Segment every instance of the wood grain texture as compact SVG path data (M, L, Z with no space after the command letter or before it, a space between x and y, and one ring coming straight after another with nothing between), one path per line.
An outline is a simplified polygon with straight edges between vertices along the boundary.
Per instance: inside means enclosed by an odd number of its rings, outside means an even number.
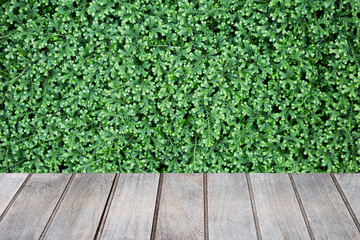
M352 209L358 220L360 219L360 173L355 173L357 174L334 174L337 180L347 199L350 204Z
M39 238L59 199L71 175L72 174L55 174L45 173L43 174L33 174L3 219L0 224L0 239L37 239Z
M115 175L111 173L103 174L86 173L86 174L81 173L76 175L69 189L44 238L53 240L58 239L71 239L75 240L82 239L93 239L94 237L104 209Z
M244 239L246 240L257 239L256 232L251 205L247 182L245 174L207 174L208 184L208 211L209 233L209 239Z
M159 213L155 239L167 239L171 240L180 239L204 239L204 207L203 184L203 178L202 174L164 174L164 178L161 198L160 200Z
M267 173L263 173L259 174L250 174L253 190L255 203L256 205L262 239L310 239L302 213L293 188L289 178L287 174L279 173L275 174Z
M149 174L129 173L127 174L120 174L120 176L105 224L101 239L150 239L153 218L157 193L159 178L160 174Z
M1 173L0 176L0 215L1 215L12 199L29 174L25 173Z
M342 199L340 194L337 189L329 174L319 174L316 173L312 174L292 174L293 177L301 198L307 215L315 237L317 239L360 239L360 234L357 229L355 224Z

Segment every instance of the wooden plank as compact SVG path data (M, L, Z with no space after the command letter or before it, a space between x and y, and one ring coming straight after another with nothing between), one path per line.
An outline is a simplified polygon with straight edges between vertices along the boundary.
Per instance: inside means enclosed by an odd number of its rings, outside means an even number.
M115 192L104 227L101 239L150 239L151 232L157 194L159 179L160 174L148 174L128 173L126 174L121 174Z
M315 237L315 239L360 239L360 235L352 218L346 207L346 206L329 174L322 174L314 173L312 174L293 174L294 181L298 190Z
M81 173L76 175L63 201L45 235L44 239L93 239L100 221L115 175L111 173L107 174Z
M41 236L42 232L52 213L72 174L55 174L45 173L43 174L33 174L18 196L0 224L0 239L37 239Z
M1 215L8 205L25 180L29 174L25 173L1 173L0 176L0 215Z
M295 193L290 180L288 174L280 173L275 174L267 173L260 174L250 174L250 177L253 189L254 199L257 211L261 236L264 239L310 239L310 237Z
M355 173L357 174L334 174L336 178L350 205L354 213L358 220L360 219L360 173Z
M171 174L164 174L164 178L161 197L160 201L158 221L156 230L155 239L204 239L204 207L203 184L203 174L183 174L173 173Z
M224 174L217 173L215 174L207 174L208 184L208 211L209 233L209 239L244 239L248 240L257 238L255 226L253 218L252 208L245 174Z

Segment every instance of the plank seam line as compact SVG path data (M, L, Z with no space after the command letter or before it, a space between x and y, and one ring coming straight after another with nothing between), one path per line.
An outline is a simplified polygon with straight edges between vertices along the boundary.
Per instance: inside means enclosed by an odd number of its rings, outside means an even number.
M74 178L75 178L75 173L73 173L69 179L67 184L64 189L63 192L60 197L49 219L46 225L45 226L43 231L39 238L39 240L40 240L44 239L46 234L52 223L54 218L58 211L62 202L65 197L66 194L72 183Z
M293 188L296 198L302 214L307 229L311 240L315 240L315 237L312 229L304 207L299 193L292 175L289 172L288 174L289 178Z
M116 174L111 187L106 203L102 214L100 219L99 224L94 237L94 240L99 239L101 238L106 221L110 210L111 206L116 190L120 176L120 173L119 173L117 174Z
M23 189L30 179L32 175L32 173L30 173L26 178L13 197L7 206L4 210L0 217L0 222L2 221L6 214L10 209Z
M207 173L203 173L203 186L204 204L204 239L207 240L209 239L209 235L208 220L208 186L207 177Z
M155 239L157 224L159 212L160 205L161 193L162 193L163 181L164 174L162 173L160 173L158 185L157 194L156 199L154 212L153 219L152 228L151 233L150 240L154 240Z
M260 230L259 221L258 219L256 206L254 197L253 190L249 173L246 173L246 177L248 188L250 199L252 209L253 217L255 225L256 232L257 238L258 240L262 240L262 238Z
M342 199L346 206L357 228L360 233L360 224L349 202L346 196L337 180L333 173L330 173L330 175L336 187L342 198Z

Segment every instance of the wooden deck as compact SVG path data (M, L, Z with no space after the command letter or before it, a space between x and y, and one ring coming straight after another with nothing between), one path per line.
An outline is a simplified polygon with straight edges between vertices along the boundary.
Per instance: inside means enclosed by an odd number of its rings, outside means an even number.
M322 239L360 239L360 174L91 174L6 174L0 174L0 239L62 239L207 239Z

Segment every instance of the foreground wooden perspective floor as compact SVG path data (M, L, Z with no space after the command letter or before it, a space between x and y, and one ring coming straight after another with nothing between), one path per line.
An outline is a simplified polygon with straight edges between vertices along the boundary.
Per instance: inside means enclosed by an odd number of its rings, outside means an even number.
M204 174L96 174L92 173L82 174L6 174L0 174L0 239L167 239L316 239L360 239L360 174Z

